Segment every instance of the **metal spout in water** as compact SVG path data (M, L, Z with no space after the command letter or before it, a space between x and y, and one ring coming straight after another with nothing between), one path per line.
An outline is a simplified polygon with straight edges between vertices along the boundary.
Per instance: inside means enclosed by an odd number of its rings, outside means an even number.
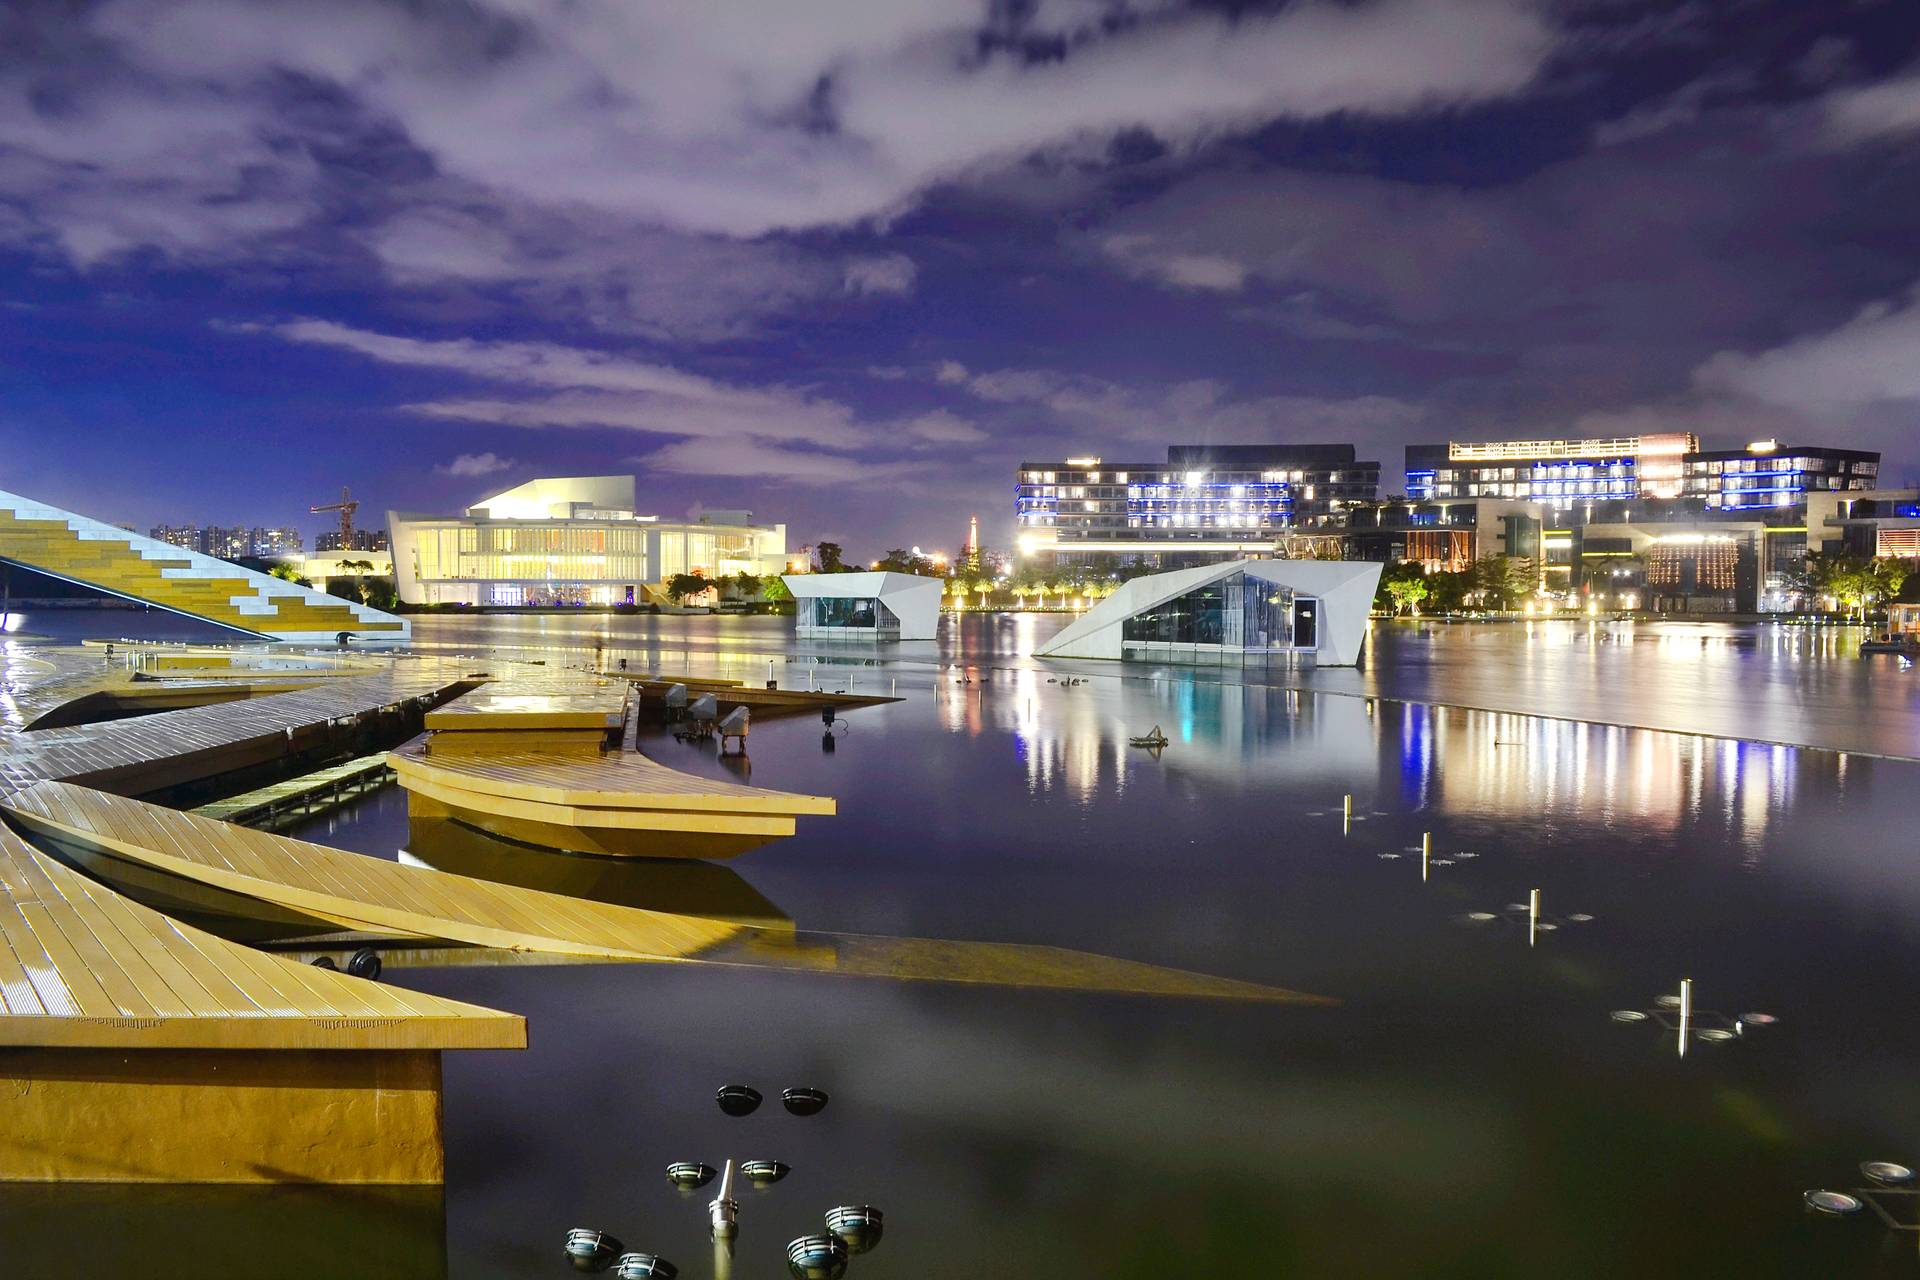
M725 1161L716 1198L709 1203L709 1217L712 1237L716 1240L730 1239L737 1234L739 1205L733 1198L734 1161L730 1158Z

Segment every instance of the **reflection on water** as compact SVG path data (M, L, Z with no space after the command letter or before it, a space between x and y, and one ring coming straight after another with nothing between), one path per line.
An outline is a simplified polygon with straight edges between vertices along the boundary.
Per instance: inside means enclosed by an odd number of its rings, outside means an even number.
M791 918L727 865L679 859L626 859L577 855L518 844L446 819L414 819L409 825L404 859L444 871L613 904L773 928L791 928ZM404 804L404 792L397 788L389 792L389 805Z
M18 1279L132 1273L146 1280L337 1280L434 1280L447 1275L441 1188L98 1185L0 1185L0 1242L4 1242L4 1274Z
M1808 1186L1851 1186L1861 1160L1920 1161L1920 1112L1909 1084L1920 1041L1899 977L1920 965L1920 849L1912 822L1920 765L1702 737L1731 723L1837 732L1878 699L1899 725L1913 688L1807 634L1675 628L1393 628L1367 672L1312 673L1299 689L1240 683L1234 673L1037 664L1022 656L1053 619L969 619L939 647L847 655L793 651L761 620L606 620L605 644L696 670L724 649L737 679L775 654L785 681L811 667L898 688L906 702L851 712L831 754L807 719L754 726L754 783L839 799L840 815L727 864L734 906L797 921L790 950L843 964L849 938L978 938L1091 952L1341 998L1326 1008L882 981L717 966L504 966L406 970L396 981L529 1015L531 1050L448 1057L449 1242L456 1276L511 1277L551 1271L566 1227L639 1224L645 1245L702 1274L712 1251L703 1214L658 1176L669 1160L777 1157L794 1171L746 1209L734 1275L781 1275L780 1247L836 1203L884 1204L888 1243L855 1265L868 1280L965 1274L964 1259L994 1258L1013 1276L1771 1277L1920 1275L1914 1240L1867 1220L1812 1219L1799 1201ZM1688 978L1699 1010L1773 1015L1764 1033L1678 1049L1671 1031L1613 1022L1614 1011L1644 1011ZM447 643L553 645L553 662L593 651L588 620L452 619ZM390 855L405 839L404 806L390 793L299 834ZM834 1095L819 1118L719 1116L712 1090L736 1079L767 1092L806 1082ZM1684 734L1532 718L1503 708L1530 700L1570 715L1587 706L1669 718ZM711 749L655 736L645 749L674 767L726 778ZM1471 712L1371 698L1396 681L1495 709ZM1157 758L1125 743L1157 722L1173 741ZM1428 832L1444 865L1422 880L1417 850ZM1552 929L1527 945L1530 889Z

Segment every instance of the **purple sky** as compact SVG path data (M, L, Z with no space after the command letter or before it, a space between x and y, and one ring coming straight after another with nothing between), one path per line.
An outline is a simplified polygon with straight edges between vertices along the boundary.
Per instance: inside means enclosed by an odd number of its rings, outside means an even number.
M805 542L835 536L859 559L898 544L957 545L974 510L990 545L1007 541L1013 466L1024 456L1157 457L1167 442L1355 441L1396 480L1406 442L1690 429L1724 447L1762 436L1884 449L1890 481L1920 478L1920 6L1877 0L1341 0L1201 5L1143 0L418 1L134 0L82 5L22 0L0 13L0 485L108 519L326 526L304 510L350 484L369 509L451 510L532 475L635 471L648 509L748 506Z

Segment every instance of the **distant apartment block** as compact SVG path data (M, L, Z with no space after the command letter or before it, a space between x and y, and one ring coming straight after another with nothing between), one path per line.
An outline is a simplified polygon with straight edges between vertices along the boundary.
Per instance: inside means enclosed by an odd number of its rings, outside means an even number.
M317 535L315 546L315 551L336 553L351 551L384 552L389 550L389 535L387 530L354 529L348 542L337 528Z
M227 560L247 558L268 559L300 553L304 538L298 530L290 527L268 528L263 527L182 525L155 527L148 532L150 538L170 545Z

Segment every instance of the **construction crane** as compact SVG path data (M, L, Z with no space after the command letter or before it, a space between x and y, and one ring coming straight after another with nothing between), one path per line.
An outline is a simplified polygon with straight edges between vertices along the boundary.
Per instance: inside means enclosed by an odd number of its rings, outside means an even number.
M353 516L360 503L351 498L349 487L343 486L340 502L330 504L310 506L310 513L315 514L338 511L341 537L341 552L353 550Z

